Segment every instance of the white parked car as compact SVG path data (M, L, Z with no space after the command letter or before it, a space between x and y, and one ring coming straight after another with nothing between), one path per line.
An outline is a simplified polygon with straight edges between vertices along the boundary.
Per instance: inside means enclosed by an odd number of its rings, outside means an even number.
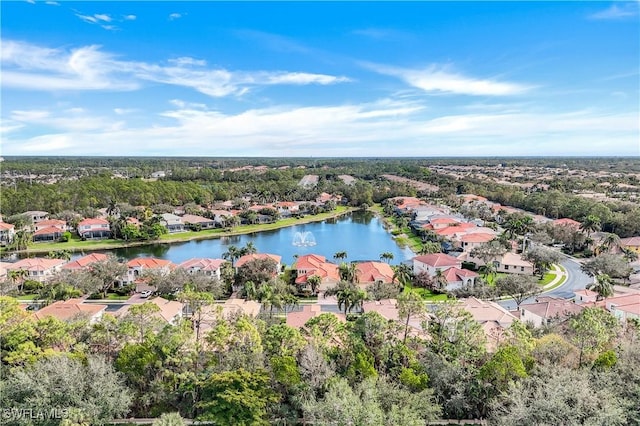
M152 291L150 290L146 290L142 292L141 293L141 298L148 298L152 293Z

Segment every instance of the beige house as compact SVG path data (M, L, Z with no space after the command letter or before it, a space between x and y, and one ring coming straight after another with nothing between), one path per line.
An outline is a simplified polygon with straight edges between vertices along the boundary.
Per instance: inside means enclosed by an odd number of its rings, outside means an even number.
M516 274L529 275L533 275L534 271L534 267L533 264L523 259L521 255L512 252L508 252L503 255L501 259L497 260L497 271L502 272Z
M39 320L49 317L54 317L62 321L69 321L80 318L86 318L92 324L98 321L106 311L107 305L88 303L83 303L83 299L70 299L65 301L57 301L35 312L34 313L34 317Z
M140 278L144 273L146 271L155 271L164 275L169 274L174 265L171 261L162 259L152 258L136 258L127 262L127 266L128 270L126 276L123 280L124 283L129 283L134 282Z
M227 261L222 259L200 258L193 258L179 264L178 267L184 269L191 274L201 274L219 279L221 279L221 267Z
M518 309L520 313L520 320L524 322L530 322L533 326L538 327L564 321L570 317L579 313L584 309L585 306L576 304L571 301L563 299L550 297L540 297L536 303L521 304Z
M66 261L62 259L36 258L26 258L5 267L8 272L16 270L26 270L28 274L27 279L36 280L34 281L44 282L61 270Z
M505 331L518 319L513 314L495 302L481 300L473 298L462 299L462 307L472 315L475 321L481 325L487 338L488 348L491 351L495 350L500 343L504 339Z

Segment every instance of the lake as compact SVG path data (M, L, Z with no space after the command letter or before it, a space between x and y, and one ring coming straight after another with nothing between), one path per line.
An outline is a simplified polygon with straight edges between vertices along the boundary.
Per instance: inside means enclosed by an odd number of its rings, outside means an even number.
M159 244L110 250L110 252L121 258L130 259L137 257L155 257L169 260L177 264L189 259L198 257L221 258L231 244L241 248L248 242L253 242L259 252L281 255L283 264L291 265L294 261L294 255L319 254L332 261L334 253L345 250L348 256L346 261L379 260L380 254L384 252L394 253L393 264L409 259L415 254L409 249L399 247L390 234L384 228L381 219L370 212L355 212L344 216L319 222L298 225L280 229L236 236L168 244Z

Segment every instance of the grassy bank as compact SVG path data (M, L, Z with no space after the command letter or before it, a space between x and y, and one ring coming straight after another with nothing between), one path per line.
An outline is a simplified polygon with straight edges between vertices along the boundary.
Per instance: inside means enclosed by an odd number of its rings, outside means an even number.
M342 206L338 206L334 211L301 218L292 218L280 220L274 223L251 225L241 225L231 229L219 229L203 230L196 232L191 231L175 234L163 235L160 239L152 241L140 241L130 242L112 239L92 241L83 241L75 235L67 242L43 243L32 243L27 250L16 251L18 253L27 253L40 254L60 250L65 250L71 252L106 250L120 248L142 246L154 244L166 244L196 240L212 239L229 236L241 235L265 231L275 230L301 224L316 222L338 217L356 210L355 208Z

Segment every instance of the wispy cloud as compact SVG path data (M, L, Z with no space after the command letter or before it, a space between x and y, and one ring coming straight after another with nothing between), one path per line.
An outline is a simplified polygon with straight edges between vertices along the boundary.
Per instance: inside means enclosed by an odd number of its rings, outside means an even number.
M619 20L623 19L637 16L639 11L639 7L640 3L637 1L632 1L630 2L617 2L608 8L589 15L589 19L598 20Z
M424 69L408 69L365 63L364 66L379 73L399 78L408 84L429 93L437 93L461 95L486 96L500 96L517 95L529 91L532 87L521 84L466 76L460 73L449 71L450 67L433 65Z
M376 28L372 27L370 28L357 29L350 32L352 34L368 38L379 41L386 40L392 40L405 39L410 37L410 34L405 32L393 29L385 28Z
M3 136L3 151L9 155L31 154L136 155L187 155L196 152L200 155L224 155L276 156L281 155L305 156L386 155L390 156L481 155L500 153L507 155L538 155L542 152L548 155L603 155L607 154L638 155L637 136L640 127L637 118L633 113L618 114L592 110L577 110L558 113L544 113L529 111L510 112L501 110L439 115L418 102L384 98L375 102L356 104L313 106L286 106L252 109L231 113L181 100L171 101L172 109L159 113L152 123L141 126L137 120L133 126L126 122L126 116L118 115L112 118L100 116L93 117L86 111L53 110L15 111L4 121L16 129ZM34 123L51 127L35 136L20 138L20 126ZM82 142L89 139L95 142L89 146Z
M34 90L54 91L59 90L136 90L146 81L191 88L213 97L219 97L244 94L253 87L275 85L302 85L313 84L324 85L342 83L350 81L347 77L303 72L271 71L232 71L220 68L206 68L206 61L188 57L181 57L162 63L151 63L120 60L114 55L102 51L98 45L86 46L70 50L45 48L22 42L4 41L2 50L3 74L2 82L3 86Z
M125 20L132 21L137 19L137 16L132 14L128 15L123 16L124 21Z
M45 4L54 6L58 6L61 4L56 1L46 1Z
M174 20L179 19L183 17L183 14L179 13L171 13L168 18L170 20Z

